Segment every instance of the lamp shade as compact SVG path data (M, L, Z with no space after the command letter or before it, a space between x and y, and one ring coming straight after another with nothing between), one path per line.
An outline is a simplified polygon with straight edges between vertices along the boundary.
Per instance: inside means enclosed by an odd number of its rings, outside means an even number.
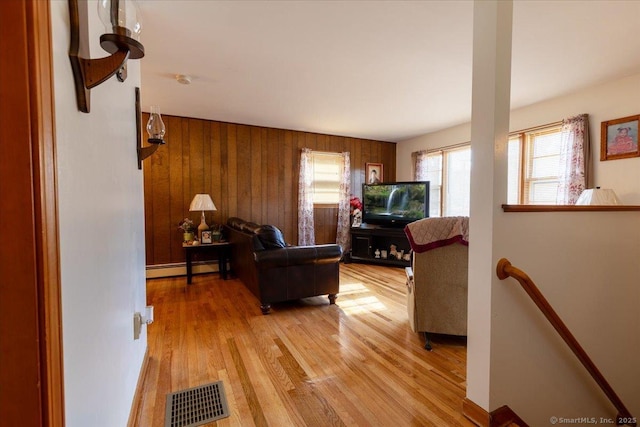
M191 203L189 209L191 211L213 211L217 210L211 198L208 194L196 194Z
M620 202L615 193L612 189L600 189L600 187L597 187L593 189L587 189L582 192L577 201L575 205L619 205Z

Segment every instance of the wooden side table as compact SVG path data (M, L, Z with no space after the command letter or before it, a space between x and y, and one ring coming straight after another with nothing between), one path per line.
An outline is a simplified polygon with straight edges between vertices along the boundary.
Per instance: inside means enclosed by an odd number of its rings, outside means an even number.
M217 255L219 271L223 279L227 281L227 263L230 253L230 246L229 242L218 242L209 244L189 245L183 243L183 248L185 249L186 257L187 284L192 284L192 260L194 255L199 254L212 254Z

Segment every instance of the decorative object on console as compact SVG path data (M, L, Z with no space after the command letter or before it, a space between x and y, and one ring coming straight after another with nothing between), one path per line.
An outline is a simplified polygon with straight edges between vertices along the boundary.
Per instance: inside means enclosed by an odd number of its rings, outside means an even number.
M360 227L362 224L362 213L360 209L355 209L352 215L353 219L351 227Z
M206 230L202 232L201 243L206 244L211 244L212 242L212 232L208 230Z
M615 193L613 189L601 189L599 186L594 189L587 189L582 192L577 201L575 205L594 205L598 206L605 205L621 205L620 201Z
M607 121L601 123L601 161L610 160L621 159L633 157L640 157L640 151L638 134L640 119L640 115L636 115Z
M86 114L90 112L90 94L89 90L107 80L116 73L119 82L124 82L127 76L126 71L126 59L139 59L144 57L144 46L138 41L141 31L141 25L138 18L137 6L133 0L104 0L98 2L98 14L105 27L105 34L100 36L100 46L111 55L105 58L89 59L88 18L88 4L86 0L69 0L70 28L70 44L69 53L74 79L78 109Z
M393 244L390 245L389 255L390 257L398 259L398 257L397 246Z
M136 127L137 131L136 146L138 157L138 169L142 170L142 161L154 153L159 147L161 145L165 144L164 136L166 131L166 129L160 114L160 110L158 106L151 106L151 112L146 127L149 137L147 141L153 145L142 147L139 146L141 139L141 119L140 96L140 90L137 86L135 89L136 105Z
M362 223L362 203L358 197L351 195L350 202L350 214L352 218L352 227L359 227Z
M198 228L198 237L200 240L202 236L202 232L209 229L205 219L205 211L215 211L217 210L211 198L208 194L196 194L190 205L189 210L192 211L202 211L201 218L201 222Z
M375 253L375 258L380 258L381 254L380 250L378 249L377 248L375 252L374 255Z
M211 229L213 242L220 242L222 238L221 225L216 224L211 227Z
M194 239L194 232L193 221L188 218L184 218L178 225L178 229L183 232L183 243L191 243Z

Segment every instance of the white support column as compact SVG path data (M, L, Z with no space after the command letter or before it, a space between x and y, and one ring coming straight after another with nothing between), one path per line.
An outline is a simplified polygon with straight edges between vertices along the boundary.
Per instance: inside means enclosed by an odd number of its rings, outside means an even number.
M495 277L494 237L500 216L502 203L506 203L507 187L507 148L510 102L512 14L513 5L511 0L475 0L474 4L473 79L471 146L472 152L470 218L467 378L467 398L488 411L496 408L490 408L490 384L492 284Z

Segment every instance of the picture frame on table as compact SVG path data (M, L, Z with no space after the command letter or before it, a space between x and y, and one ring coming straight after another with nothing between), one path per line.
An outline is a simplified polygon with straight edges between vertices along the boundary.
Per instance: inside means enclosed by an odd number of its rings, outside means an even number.
M204 244L211 244L212 242L212 231L208 230L204 231L202 231L201 239L201 243Z
M382 163L365 163L365 178L367 184L376 184L384 182L384 167Z
M600 159L601 161L622 159L636 157L640 157L640 151L638 135L640 120L640 115L635 115L622 118L601 122L601 154Z

